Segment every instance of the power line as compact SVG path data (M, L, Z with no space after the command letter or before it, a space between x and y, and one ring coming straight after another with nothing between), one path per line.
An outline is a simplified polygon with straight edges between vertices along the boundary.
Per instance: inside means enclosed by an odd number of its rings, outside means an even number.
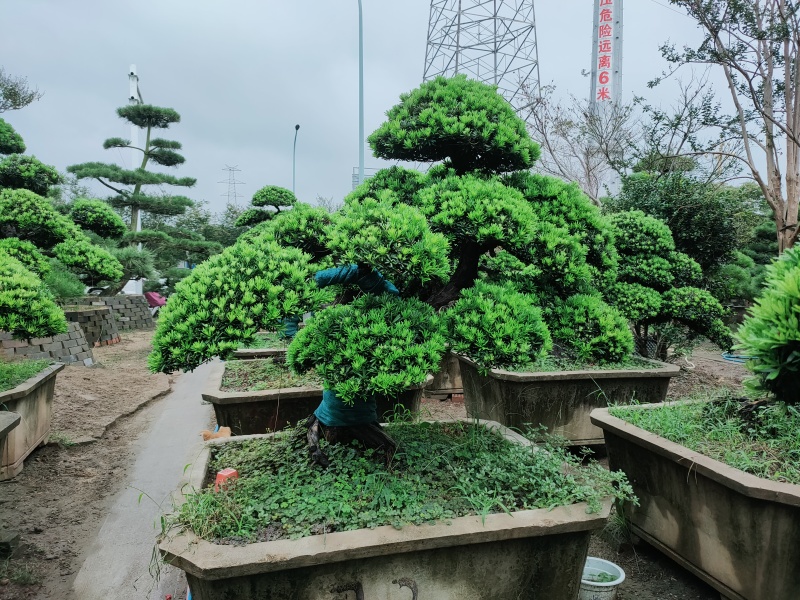
M688 18L688 15L685 13L675 9L656 0L649 0L652 2L658 5L671 11L686 17Z
M233 206L238 208L238 198L242 196L237 191L236 186L239 184L244 184L244 182L237 180L235 173L242 171L235 166L227 166L221 170L227 171L229 175L227 180L217 182L227 184L228 187L227 192L220 195L227 197L227 206Z

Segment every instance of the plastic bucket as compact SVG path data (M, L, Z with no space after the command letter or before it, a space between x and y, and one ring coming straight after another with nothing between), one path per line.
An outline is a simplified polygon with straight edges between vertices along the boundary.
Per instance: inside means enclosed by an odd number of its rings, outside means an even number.
M613 600L616 598L617 586L621 584L625 578L625 574L622 568L612 562L598 558L588 557L585 564L582 576L579 596L577 600ZM593 581L593 577L602 573L615 578L609 582Z

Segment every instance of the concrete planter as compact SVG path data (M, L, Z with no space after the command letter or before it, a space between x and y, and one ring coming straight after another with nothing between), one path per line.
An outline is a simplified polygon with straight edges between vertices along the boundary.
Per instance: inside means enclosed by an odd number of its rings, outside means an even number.
M257 598L261 600L312 600L402 598L449 600L576 600L591 531L604 526L612 502L605 500L601 513L587 514L585 504L542 510L487 515L484 521L479 517L463 517L432 525L395 528L390 526L334 533L291 540L256 543L243 546L214 545L186 531L160 540L159 548L165 561L185 571L194 600L220 600L232 598ZM194 487L202 485L207 470L208 448L199 469L195 469ZM530 443L503 427L504 434L523 443ZM500 427L496 422L486 426Z
M734 600L796 600L800 593L800 486L766 480L733 468L611 416L606 408L592 412L591 421L604 429L610 468L625 471L640 502L640 506L626 506L625 515L635 533L719 591L723 598ZM651 409L657 406L637 406L637 410Z
M217 422L221 426L231 427L233 435L247 435L279 430L310 416L322 400L323 390L322 386L311 386L244 392L231 392L221 391L221 384L224 373L225 363L221 361L212 367L202 398L213 405ZM381 416L393 410L397 403L413 412L418 412L422 393L422 386L417 386L402 393L399 398L378 400L378 414Z
M549 433L560 435L575 445L603 444L603 431L590 423L589 415L593 409L607 406L608 402L627 403L633 400L643 403L661 402L665 399L670 379L678 374L681 369L674 365L653 362L661 366L651 369L601 370L547 372L513 372L492 368L486 376L479 375L477 364L465 357L458 356L464 388L464 395L467 412L470 417L497 421L509 427L522 428L528 423L545 425Z
M433 376L433 381L425 388L425 396L429 398L443 400L455 394L463 394L463 385L458 358L453 353L447 353L441 361L439 372Z
M271 358L277 363L284 363L286 355L286 348L244 348L233 351L233 359L264 359Z
M64 368L64 364L57 364L48 367L36 375L13 389L0 393L0 408L16 413L20 416L20 424L9 431L3 443L0 458L0 480L10 479L22 471L24 459L37 447L46 441L50 429L54 389L57 373Z

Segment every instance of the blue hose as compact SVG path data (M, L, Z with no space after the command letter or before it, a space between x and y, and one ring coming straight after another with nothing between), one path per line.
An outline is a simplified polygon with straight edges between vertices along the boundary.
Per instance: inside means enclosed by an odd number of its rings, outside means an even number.
M726 360L732 362L743 364L750 360L754 358L754 357L739 355L732 354L728 352L724 352L721 356Z

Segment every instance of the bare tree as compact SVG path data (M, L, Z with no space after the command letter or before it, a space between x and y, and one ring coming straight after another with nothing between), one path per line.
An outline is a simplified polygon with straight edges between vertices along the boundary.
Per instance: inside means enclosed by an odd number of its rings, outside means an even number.
M21 77L15 77L8 74L0 66L0 113L12 110L17 110L26 106L42 97L43 93L36 88L32 89L28 87L27 78Z
M614 104L602 110L596 109L588 102L571 97L568 102L563 102L555 96L555 86L542 86L540 94L534 94L529 88L524 91L528 108L522 116L526 120L531 137L541 145L541 156L535 168L547 174L576 182L592 201L599 205L600 192L618 163L622 162L632 148L636 146L637 130L632 106Z
M662 54L676 69L687 64L709 65L720 68L723 73L734 109L732 115L723 115L720 109L703 115L706 123L719 129L721 141L739 138L743 152L732 152L724 147L714 150L715 154L741 161L749 171L772 209L780 252L792 246L798 238L798 203L800 199L800 95L797 88L797 66L800 38L799 3L795 0L669 0L673 4L682 8L696 21L705 37L697 49L686 47L678 51L674 45L666 44L661 47Z

